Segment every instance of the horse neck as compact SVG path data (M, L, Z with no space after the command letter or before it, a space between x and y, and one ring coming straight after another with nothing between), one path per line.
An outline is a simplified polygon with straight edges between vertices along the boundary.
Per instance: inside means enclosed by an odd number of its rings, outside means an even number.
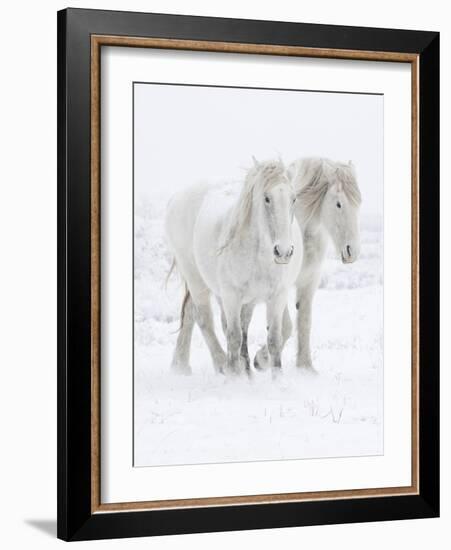
M267 231L262 229L261 225L262 223L262 209L257 207L256 204L252 204L250 211L249 216L248 222L243 230L242 238L249 241L253 241L257 243L264 241L267 236ZM263 201L263 197L261 197L261 201Z
M305 233L314 234L321 233L326 231L323 221L319 212L316 212L312 214L302 205L298 205L296 212L296 217L302 233L305 234Z
M224 234L230 236L226 238L227 242L231 238L230 246L236 246L241 247L241 242L244 241L249 242L254 240L258 241L261 236L259 233L259 216L254 204L252 205L249 213L249 217L243 227L237 227L240 222L239 218L240 198L238 196L237 202L223 215L224 225Z

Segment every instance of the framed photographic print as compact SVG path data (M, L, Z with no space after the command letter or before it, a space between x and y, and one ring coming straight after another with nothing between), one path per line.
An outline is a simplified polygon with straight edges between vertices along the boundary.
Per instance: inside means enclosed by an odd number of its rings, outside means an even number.
M59 265L58 466L58 537L74 540L432 517L439 514L439 34L430 32L69 9L58 13L58 261Z

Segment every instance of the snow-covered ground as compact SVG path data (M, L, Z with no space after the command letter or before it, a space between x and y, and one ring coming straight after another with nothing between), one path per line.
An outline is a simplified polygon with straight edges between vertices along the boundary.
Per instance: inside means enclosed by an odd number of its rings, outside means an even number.
M191 357L192 376L182 376L171 373L170 364L178 331L182 286L177 276L170 277L165 289L165 282L172 260L165 243L163 220L169 191L160 191L150 203L145 198L137 198L135 204L135 269L134 444L134 465L139 466L372 455L383 453L383 273L381 224L374 220L362 218L362 250L360 259L353 265L343 265L330 253L327 258L321 284L315 296L312 336L313 361L320 375L312 377L299 373L295 366L295 337L290 337L283 356L283 375L274 381L269 372L254 372L253 376L230 379L214 373L206 346L197 327L194 332ZM249 346L251 359L266 337L264 307L256 308L249 332ZM217 309L214 305L218 332L224 343ZM295 319L294 296L290 301L291 315Z

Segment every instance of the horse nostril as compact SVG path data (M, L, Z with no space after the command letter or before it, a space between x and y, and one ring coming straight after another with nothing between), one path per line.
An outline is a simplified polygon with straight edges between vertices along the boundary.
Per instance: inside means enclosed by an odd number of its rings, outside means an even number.
M294 247L295 246L291 245L288 255L290 258L293 255L294 251Z
M281 256L280 251L278 245L275 245L274 248L274 254L276 257L280 257Z
M347 253L350 258L352 254L351 250L351 247L348 245L347 244L346 249Z

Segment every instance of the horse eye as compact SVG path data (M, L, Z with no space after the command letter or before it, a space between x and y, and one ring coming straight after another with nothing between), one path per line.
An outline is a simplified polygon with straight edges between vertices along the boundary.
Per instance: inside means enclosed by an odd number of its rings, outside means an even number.
M339 202L337 202L336 206L338 207L336 208L341 208L341 203Z
M296 201L296 197L293 198L293 203L297 202Z
M270 201L269 197L265 197L265 202L269 204L270 202Z

